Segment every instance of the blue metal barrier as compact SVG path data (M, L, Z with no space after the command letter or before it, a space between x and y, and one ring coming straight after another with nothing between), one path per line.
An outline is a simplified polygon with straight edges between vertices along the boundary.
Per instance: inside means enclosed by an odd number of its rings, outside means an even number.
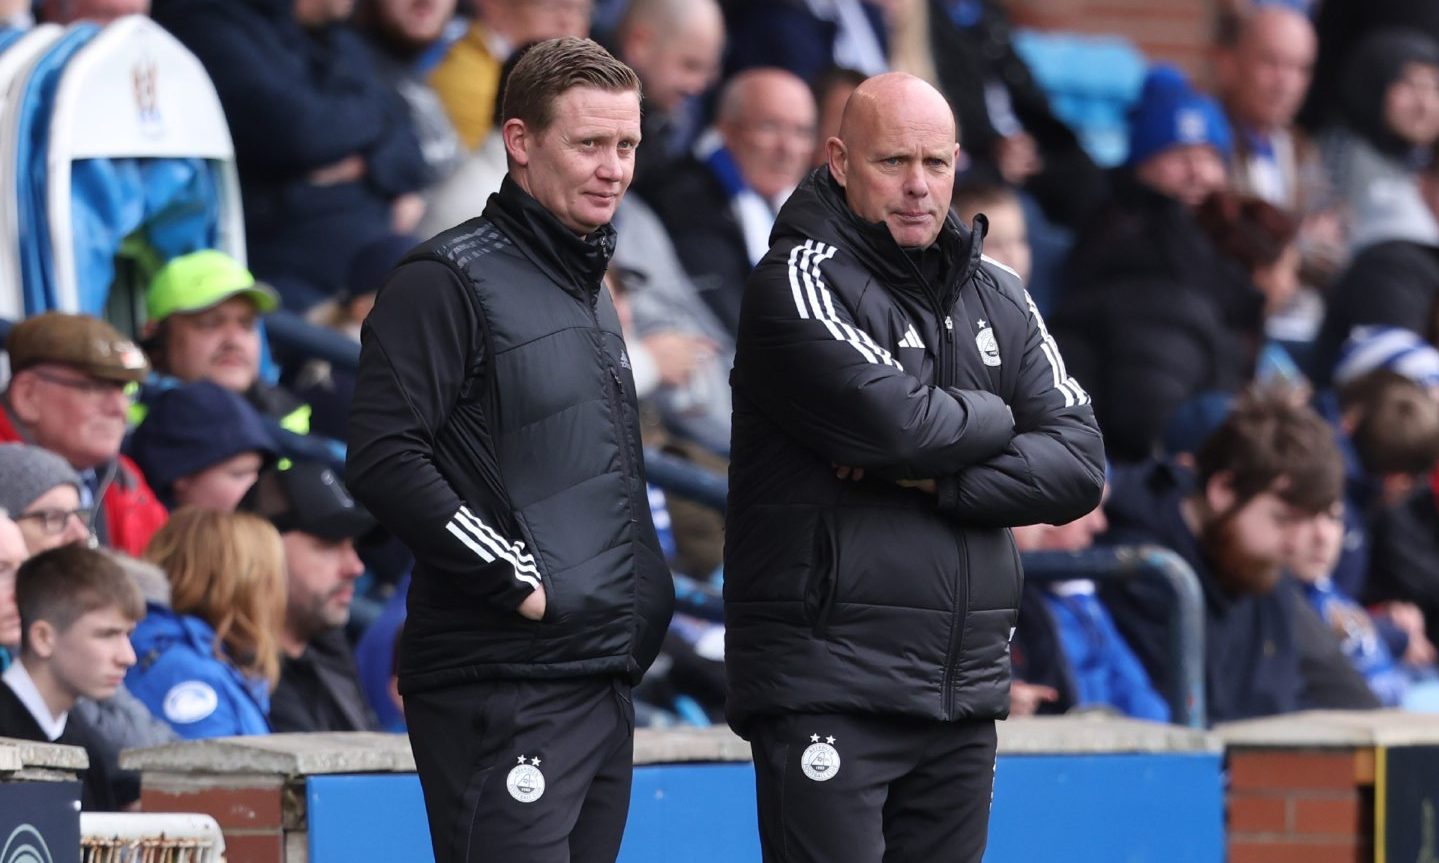
M306 360L317 359L326 361L338 368L353 371L358 368L360 346L353 340L332 330L311 323L295 313L285 310L277 310L266 315L264 319L267 335L273 351L285 363L297 366Z
M665 491L694 501L722 513L725 509L728 490L727 479L686 460L647 448L644 453L646 477L649 482Z
M1176 601L1170 606L1168 624L1169 646L1167 657L1170 679L1176 682L1174 690L1166 693L1174 723L1196 728L1206 727L1206 710L1204 680L1204 601L1198 579L1190 566L1174 552L1153 544L1130 547L1097 548L1081 552L1030 552L1022 555L1025 578L1044 582L1077 579L1108 581L1136 578L1161 578L1169 585Z

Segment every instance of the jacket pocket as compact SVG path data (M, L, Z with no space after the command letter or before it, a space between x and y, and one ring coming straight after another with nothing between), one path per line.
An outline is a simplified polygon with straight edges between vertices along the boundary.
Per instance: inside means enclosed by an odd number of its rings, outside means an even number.
M810 623L815 636L824 637L832 612L837 591L837 555L830 516L825 512L816 515L812 541L813 547L804 600L805 619Z
M564 598L561 591L557 590L555 581L551 576L536 543L530 527L524 518L517 512L513 512L512 519L515 529L513 535L523 544L525 552L532 556L546 599L546 608L538 623L549 625L560 622L569 616L569 611L562 606Z

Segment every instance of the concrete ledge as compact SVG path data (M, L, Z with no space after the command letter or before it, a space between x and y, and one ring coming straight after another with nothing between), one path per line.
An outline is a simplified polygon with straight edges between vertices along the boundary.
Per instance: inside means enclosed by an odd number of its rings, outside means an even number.
M64 774L87 769L88 758L84 750L78 747L6 738L0 738L0 779L9 774L24 773L29 778L46 775L55 770L62 778L73 779L73 775Z
M1204 731L1166 724L1094 714L1074 716L1055 716L1014 718L998 723L998 755L1174 753L1217 752L1221 749L1220 741Z
M282 734L180 742L152 748L128 750L121 755L121 767L150 774L222 776L295 776L358 773L414 772L415 767L408 740L404 735L368 733L338 733L330 734ZM1103 716L1020 718L999 724L999 753L1010 754L1214 752L1220 748L1217 740L1203 732L1167 725ZM636 734L634 760L635 765L707 762L747 762L751 757L749 744L724 727L697 729L639 729Z
M749 762L752 756L749 743L740 738L725 726L707 728L651 729L636 729L634 756L635 766L655 764L699 762Z
M156 747L126 750L119 760L124 769L169 774L204 774L208 775L253 774L292 776L352 773L413 772L415 767L408 740L404 735L360 732L348 733L301 733L221 738L174 743Z
M1214 734L1227 746L1233 748L1364 748L1421 745L1439 745L1439 719L1431 714L1406 713L1398 710L1372 711L1312 711L1275 717L1222 724L1215 727Z
M1081 716L1017 718L998 723L998 746L1000 755L1060 754L1070 753L1097 754L1219 752L1221 743L1209 733L1176 726L1093 714ZM639 729L636 733L634 764L639 765L662 763L704 762L745 762L752 759L749 744L724 727L702 729Z

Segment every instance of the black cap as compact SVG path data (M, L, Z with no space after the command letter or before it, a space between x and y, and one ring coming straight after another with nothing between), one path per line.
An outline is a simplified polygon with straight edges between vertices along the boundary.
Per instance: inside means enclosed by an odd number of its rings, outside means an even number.
M242 503L242 508L267 518L281 532L298 531L329 540L360 539L378 527L376 520L352 498L335 472L329 466L315 462L301 462L283 469L273 468L263 472Z

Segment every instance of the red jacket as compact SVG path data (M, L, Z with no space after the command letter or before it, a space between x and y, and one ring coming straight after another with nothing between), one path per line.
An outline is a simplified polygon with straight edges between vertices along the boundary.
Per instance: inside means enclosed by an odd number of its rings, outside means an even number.
M140 556L153 535L168 520L168 513L146 482L139 468L125 456L117 454L115 461L95 468L101 476L112 473L111 479L103 487L98 515L92 519L92 526L104 545L133 556ZM7 407L0 411L0 443L31 443L16 424Z

